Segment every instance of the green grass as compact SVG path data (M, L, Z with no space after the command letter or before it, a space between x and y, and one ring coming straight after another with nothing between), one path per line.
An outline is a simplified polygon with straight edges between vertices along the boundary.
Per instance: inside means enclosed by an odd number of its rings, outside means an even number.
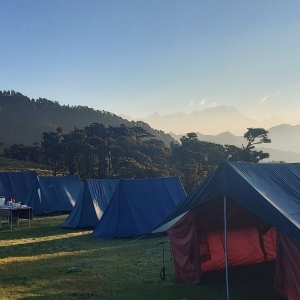
M8 224L3 220L0 232L0 299L76 299L150 299L183 300L202 299L209 300L226 299L225 294L224 280L209 281L196 285L177 284L173 282L174 269L167 236L158 236L149 238L133 239L106 240L93 238L90 230L74 230L62 229L60 225L67 215L36 217L31 223L30 229L27 220L22 220L19 227L15 225L12 232ZM274 294L266 294L250 296L236 292L231 295L231 300L252 299L273 299ZM159 276L161 267L162 247L158 244L161 240L166 242L165 260L166 270L166 278L163 282ZM79 268L79 271L67 272L71 268Z
M196 299L209 300L221 300L226 298L224 274L220 274L208 278L198 285L191 285L177 284L173 282L174 272L174 266L171 257L171 251L167 236L159 236L134 240L135 239L106 240L93 238L90 230L69 230L59 227L67 215L35 217L28 229L28 222L24 220L11 231L10 225L3 221L0 230L0 300L13 299L33 300L42 299L60 299L86 300L99 299L150 300L154 299L173 300L192 300ZM248 273L238 274L237 279L230 275L230 300L268 300L283 299L274 292L271 286L255 286L256 282L265 276L261 269L252 271ZM24 171L35 170L39 175L52 176L52 171L48 167L31 163L0 157L0 171L5 172ZM165 260L166 272L166 278L163 282L159 276L161 268L162 247L157 244L162 241L166 242ZM68 272L72 268L80 271Z
M0 172L10 172L31 171L35 171L41 176L52 176L52 172L51 168L46 166L33 163L25 161L22 161L14 159L10 159L2 157L0 157ZM61 174L56 174L59 175L63 175Z

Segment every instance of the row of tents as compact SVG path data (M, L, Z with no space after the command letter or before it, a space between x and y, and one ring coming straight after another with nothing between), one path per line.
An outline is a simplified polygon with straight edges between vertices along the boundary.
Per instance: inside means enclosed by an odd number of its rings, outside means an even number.
M300 164L258 164L225 162L201 182L187 197L178 177L153 179L87 180L81 189L72 211L62 226L67 228L94 227L93 236L108 238L134 236L155 232L167 231L171 244L175 267L175 278L176 282L196 283L201 281L202 275L212 271L276 260L275 287L278 292L290 300L300 299L300 168ZM40 206L46 192L42 192L41 178L35 183ZM66 186L60 189L68 195L72 195ZM2 195L2 184L1 180L0 192Z
M65 228L76 228L95 227L93 234L96 237L109 238L115 238L138 236L151 233L175 208L179 204L187 197L179 177L169 177L167 178L137 179L110 179L112 180L87 179L85 183L83 195L76 204L74 208L62 225Z
M35 214L51 213L58 212L70 212L81 195L83 186L81 179L78 175L64 176L54 177L40 176L34 171L28 171L26 172L0 172L0 195L5 197L5 199L14 198L18 202L25 204L33 208Z
M62 212L69 212L68 216L61 226L65 228L95 228L93 234L97 237L112 238L129 237L149 234L156 228L158 224L172 212L176 206L186 198L186 194L179 178L175 177L144 179L87 179L82 183L78 175L51 177L40 176L35 172L0 172L0 194L7 198L15 198L16 202L21 202L33 208L34 214L40 214Z

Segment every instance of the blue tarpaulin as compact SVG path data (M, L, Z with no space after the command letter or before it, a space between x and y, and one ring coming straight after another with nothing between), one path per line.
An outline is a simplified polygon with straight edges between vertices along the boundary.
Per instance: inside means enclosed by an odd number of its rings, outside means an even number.
M167 178L141 179L121 179L119 184L102 217L93 232L94 237L112 238L117 237L117 238L124 237L136 236L150 233L173 209L185 199L186 195L181 182L178 177L171 177Z
M5 197L6 199L10 198L14 198L16 202L21 202L25 204L30 205L31 203L35 203L37 195L37 181L36 179L38 175L35 171L28 171L24 172L0 172L0 195Z
M84 191L77 202L70 214L63 223L61 227L68 228L80 228L95 227L102 216L116 189L119 183L120 179L86 179L84 186Z
M83 185L79 176L77 175L70 175L66 176L59 176L53 177L37 176L38 196L33 206L35 213L41 213L64 212L71 212L74 206L78 199L81 195L83 190Z
M32 207L35 214L71 211L77 200L82 193L83 186L79 176L78 175L50 177L40 176L34 171L30 171L26 172L0 172L0 195L5 197L6 199L10 198L14 198L16 202L20 202Z
M220 196L226 195L268 223L272 225L289 236L300 242L300 164L261 164L234 162L224 162L221 166L214 171L206 178L187 196L186 200L177 207L159 226L165 224L186 212L205 202Z

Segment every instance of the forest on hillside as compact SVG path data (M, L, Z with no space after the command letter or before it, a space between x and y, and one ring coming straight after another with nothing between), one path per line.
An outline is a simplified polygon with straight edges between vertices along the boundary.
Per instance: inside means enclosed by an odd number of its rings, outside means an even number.
M272 142L267 137L268 132L260 128L251 128L244 134L249 144L240 148L232 145L223 145L207 142L199 141L195 133L189 133L181 138L179 143L171 142L170 148L161 140L156 139L154 135L140 126L128 126L124 124L117 126L108 126L98 123L93 123L81 129L77 128L67 133L60 127L53 131L43 133L42 140L30 146L20 143L5 145L2 155L4 157L42 164L51 168L54 176L58 173L79 174L82 179L89 178L149 178L173 176L179 176L187 192L191 191L208 173L218 167L224 160L237 161L258 162L270 156L270 154L255 150L253 145Z
M124 119L110 112L97 110L84 106L77 106L61 105L56 101L52 101L45 98L31 99L19 92L12 90L5 91L0 91L0 142L9 143L22 143L28 145L41 140L43 132L55 131L59 127L63 128L65 132L69 132L77 128L83 128L93 123L100 123L106 126L119 126L123 124L127 126L139 126L146 130L158 139L163 141L168 147L174 139L170 135L158 130L153 129L147 124L141 121L135 122ZM84 99L81 101L84 103Z

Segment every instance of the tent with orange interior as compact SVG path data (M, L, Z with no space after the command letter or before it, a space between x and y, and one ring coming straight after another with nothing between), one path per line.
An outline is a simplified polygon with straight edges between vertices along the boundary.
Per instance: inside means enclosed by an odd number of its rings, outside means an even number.
M175 267L175 281L186 283L199 283L203 274L213 271L225 269L227 293L227 299L229 299L228 285L228 268L254 264L272 260L276 260L274 279L274 286L278 293L292 300L299 299L300 291L300 164L262 164L225 162L202 181L172 213L159 226L165 227L177 218L177 222L167 230L172 249Z

